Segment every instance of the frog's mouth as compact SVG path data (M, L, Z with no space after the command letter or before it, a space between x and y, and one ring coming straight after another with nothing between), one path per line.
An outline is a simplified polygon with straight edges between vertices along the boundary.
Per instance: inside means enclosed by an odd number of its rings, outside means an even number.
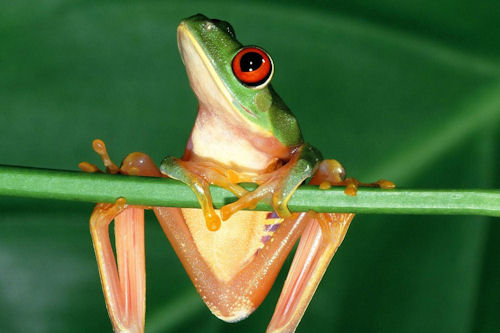
M193 90L202 104L207 105L218 105L223 106L225 110L232 107L232 97L215 70L205 52L186 24L182 22L178 27L177 32L178 47L189 78L190 84Z

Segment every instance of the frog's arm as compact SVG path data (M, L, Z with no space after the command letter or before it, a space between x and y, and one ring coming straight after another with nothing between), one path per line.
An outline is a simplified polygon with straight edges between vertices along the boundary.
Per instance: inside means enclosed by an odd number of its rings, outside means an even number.
M214 210L212 204L212 200L209 189L209 184L214 184L229 190L239 197L248 192L245 189L237 185L230 182L228 178L223 175L226 171L222 169L216 164L208 162L195 162L185 161L172 157L167 157L162 162L160 168L161 172L169 177L179 180L188 185L197 197L204 214L206 225L209 230L215 231L220 228L220 220Z
M267 179L257 189L242 196L238 201L224 206L221 210L221 215L224 220L228 218L239 210L255 206L260 201L264 201L268 202L279 216L286 217L292 215L288 209L287 204L292 195L302 182L313 175L317 169L318 165L321 160L321 153L315 148L307 143L305 143L295 149L290 160L280 168L273 172L266 175ZM237 181L246 181L243 176Z
M288 202L293 193L302 182L314 174L321 160L321 153L307 142L293 149L289 160L277 170L261 175L251 175L239 174L229 169L222 170L215 167L200 167L203 162L195 162L183 161L169 156L163 160L160 167L162 173L172 178L180 180L189 186L196 195L204 213L208 229L217 230L220 226L220 220L213 210L211 197L208 187L212 183L231 191L241 198L237 201L221 208L221 216L223 220L227 220L236 212L244 209L253 207L260 201L269 202L280 217L289 217L291 214L287 207ZM236 184L241 182L256 182L260 184L256 190L248 192Z

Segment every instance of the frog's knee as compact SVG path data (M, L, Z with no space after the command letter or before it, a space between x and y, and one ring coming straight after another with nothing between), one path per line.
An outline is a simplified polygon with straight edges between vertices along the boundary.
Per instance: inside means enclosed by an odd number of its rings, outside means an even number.
M142 176L157 177L162 177L158 169L149 155L139 152L134 152L129 154L128 154L122 162L120 169L121 169L122 173L130 175Z
M315 165L320 163L320 162L323 158L321 152L316 148L310 144L308 143L304 143L301 148L301 151L300 158L308 161L312 164Z
M288 207L288 200L284 200L283 198L275 197L273 197L273 208L277 215L281 217L282 218L290 217L291 213Z
M177 174L179 170L178 170L180 166L178 162L178 159L172 156L167 156L169 157L164 158L161 163L160 166L160 172L165 175L176 178L178 178L174 175Z
M320 163L320 169L324 168L325 172L326 172L331 175L331 181L334 182L340 182L346 179L346 172L344 168L341 164L341 163L334 159L326 159Z

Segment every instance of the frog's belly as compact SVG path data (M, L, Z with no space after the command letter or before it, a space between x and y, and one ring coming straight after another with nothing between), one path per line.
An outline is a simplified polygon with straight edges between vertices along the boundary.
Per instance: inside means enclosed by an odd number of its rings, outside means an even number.
M209 231L205 224L203 214L200 209L182 209L182 213L199 252L218 279L222 281L229 281L246 265L265 244L270 238L272 234L282 220L275 215L267 212L247 211L240 211L233 215L229 220L222 222L221 228L215 232Z

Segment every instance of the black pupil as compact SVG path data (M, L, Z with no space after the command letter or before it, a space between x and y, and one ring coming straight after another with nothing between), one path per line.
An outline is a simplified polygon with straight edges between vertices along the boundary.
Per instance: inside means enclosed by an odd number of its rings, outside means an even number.
M241 57L240 62L240 66L242 71L245 72L251 72L258 69L262 64L264 61L263 57L258 53L254 52L248 52Z

